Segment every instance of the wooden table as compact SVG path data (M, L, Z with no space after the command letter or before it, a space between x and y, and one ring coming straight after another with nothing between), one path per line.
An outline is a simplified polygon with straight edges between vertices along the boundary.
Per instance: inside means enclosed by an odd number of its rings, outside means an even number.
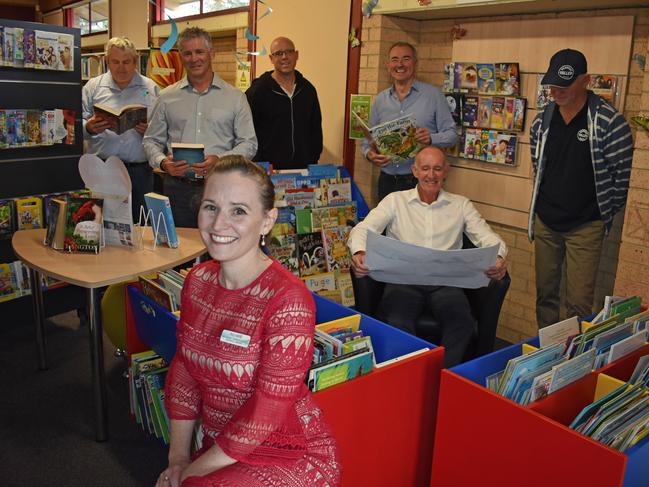
M31 288L34 301L34 317L39 365L39 369L44 370L47 366L45 344L45 319L42 290L40 283L42 274L76 285L87 288L91 360L97 441L106 441L107 435L106 392L103 350L103 334L99 296L100 288L132 279L138 276L170 268L194 259L206 251L197 229L177 228L180 245L176 250L163 246L151 250L153 238L151 234L145 234L143 245L140 249L110 246L103 248L99 254L71 253L57 251L43 245L44 229L19 231L14 233L12 241L13 248L18 257L30 268Z

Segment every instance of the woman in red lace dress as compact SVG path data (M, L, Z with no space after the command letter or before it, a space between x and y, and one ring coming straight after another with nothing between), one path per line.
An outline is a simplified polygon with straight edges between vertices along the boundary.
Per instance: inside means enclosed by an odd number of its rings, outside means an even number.
M315 308L312 297L301 281L260 250L260 239L271 230L278 212L273 208L274 192L270 179L260 167L237 155L221 158L213 167L207 178L198 217L198 227L212 260L196 266L187 277L182 292L182 310L177 330L178 345L165 383L166 405L171 424L171 438L168 467L159 475L156 487L251 486L337 486L341 480L338 449L324 418L304 383L305 374L312 360ZM197 419L202 419L203 448L190 458L192 433Z

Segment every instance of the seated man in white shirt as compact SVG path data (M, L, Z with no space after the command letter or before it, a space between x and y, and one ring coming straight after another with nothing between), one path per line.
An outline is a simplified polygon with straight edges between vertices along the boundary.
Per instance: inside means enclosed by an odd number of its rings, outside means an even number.
M418 182L416 188L389 194L351 231L348 243L352 256L352 270L357 278L366 277L370 271L365 262L365 254L367 229L379 233L385 230L387 236L412 244L440 250L453 250L462 248L463 233L479 248L499 244L497 262L485 272L489 278L499 280L505 276L507 247L503 241L489 226L467 198L444 191L443 184L449 172L449 165L442 150L433 146L425 148L418 154L411 169ZM445 346L445 366L450 367L461 362L474 331L475 323L464 291L457 287L386 284L378 314L385 322L415 335L415 322L427 306L442 326L442 339L440 345Z

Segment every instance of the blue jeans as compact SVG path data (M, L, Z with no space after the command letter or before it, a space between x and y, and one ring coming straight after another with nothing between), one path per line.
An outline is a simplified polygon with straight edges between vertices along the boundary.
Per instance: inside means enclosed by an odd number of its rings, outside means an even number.
M175 177L165 174L164 179L164 192L169 198L175 225L178 227L197 228L197 216L204 185L202 180L191 180Z

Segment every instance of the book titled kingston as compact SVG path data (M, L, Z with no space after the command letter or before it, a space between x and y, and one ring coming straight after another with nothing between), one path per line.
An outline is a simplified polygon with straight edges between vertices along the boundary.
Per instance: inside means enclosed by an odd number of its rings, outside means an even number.
M93 107L95 116L99 117L110 125L110 129L116 133L121 134L136 127L140 122L147 122L147 109L144 105L136 104L126 105L120 109L116 109L102 104L95 104Z
M192 166L193 164L205 161L204 144L186 143L171 143L172 156L175 161L186 161L189 166ZM203 177L190 170L185 173L185 177L192 179L200 179Z

